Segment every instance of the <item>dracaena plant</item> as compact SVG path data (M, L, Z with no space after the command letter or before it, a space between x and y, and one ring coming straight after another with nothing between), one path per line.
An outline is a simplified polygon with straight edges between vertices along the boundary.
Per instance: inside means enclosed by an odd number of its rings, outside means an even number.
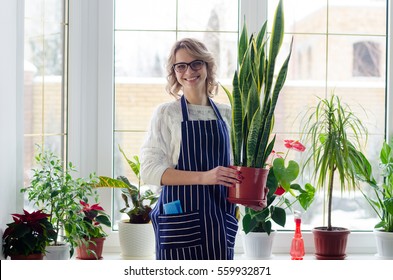
M139 158L136 154L132 159L128 158L119 145L119 149L130 168L137 178L137 184L132 184L126 176L118 176L116 179L105 176L99 176L99 182L95 187L103 187L120 188L122 192L122 197L125 207L119 211L128 215L129 219L129 223L141 224L150 222L149 214L152 210L152 206L158 199L158 195L149 189L142 191L142 186L140 174L140 163Z
M346 190L356 190L358 182L357 173L363 141L367 140L367 130L358 116L356 116L350 106L342 101L337 95L332 94L329 98L320 98L316 106L310 109L304 119L304 143L310 144L309 154L305 162L304 168L308 166L312 169L312 177L316 180L317 188L322 189L326 188L327 212L327 230L332 232L333 228L331 218L333 203L332 205L334 186L336 180L342 192Z
M246 24L243 27L238 46L238 70L234 72L232 93L224 87L223 88L229 98L232 109L231 140L234 165L259 168L264 166L274 146L275 137L271 137L274 121L274 113L278 99L286 79L292 47L292 41L291 43L289 53L281 67L275 79L276 61L281 49L284 36L284 22L283 5L282 0L280 0L276 10L270 35L267 35L266 30L267 23L266 21L257 35L252 34L249 39Z
M3 254L5 258L15 255L22 255L27 256L32 254L43 253L45 252L45 248L56 235L56 233L48 219L50 215L45 213L41 210L30 212L23 210L24 214L12 214L13 222L8 224L5 230L2 238L3 244Z
M291 210L293 205L298 202L304 210L308 209L314 199L315 189L311 184L306 183L303 189L295 180L298 178L300 168L298 163L294 160L287 161L287 157L290 150L300 152L304 152L305 146L298 141L294 140L284 140L287 151L285 154L281 152L272 151L271 157L270 170L266 184L269 189L267 197L267 206L263 210L257 211L250 208L245 208L245 214L242 221L243 229L246 234L250 232L265 232L270 235L272 228L272 221L281 226L284 227L286 223L286 209ZM288 194L291 199L287 198Z

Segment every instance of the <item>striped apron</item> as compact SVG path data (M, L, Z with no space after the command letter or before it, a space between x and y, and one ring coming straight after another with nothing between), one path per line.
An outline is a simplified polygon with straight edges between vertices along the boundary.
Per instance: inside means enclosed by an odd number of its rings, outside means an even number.
M164 185L159 200L150 215L154 227L156 242L156 259L163 260L224 260L233 259L235 239L238 227L238 222L235 216L235 205L227 201L227 187L220 185ZM178 163L175 169L194 171L207 171L219 166L228 166L230 162L230 146L227 128L214 102L209 98L210 103L217 116L217 120L201 121L189 121L186 98L182 95L181 102L183 119L182 126L182 138ZM179 199L183 213L164 215L163 205Z

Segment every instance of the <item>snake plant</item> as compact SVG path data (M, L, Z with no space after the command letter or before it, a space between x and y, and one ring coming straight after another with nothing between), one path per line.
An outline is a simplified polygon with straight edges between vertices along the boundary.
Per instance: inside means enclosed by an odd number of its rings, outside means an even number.
M234 75L232 92L222 86L230 101L232 108L231 141L234 161L234 165L252 167L258 168L263 167L274 146L275 137L271 137L274 124L274 113L279 95L282 89L286 79L292 47L292 42L291 42L289 54L282 65L277 77L274 76L277 57L280 51L282 45L284 34L284 17L282 0L280 0L276 9L271 33L268 37L266 30L267 22L265 22L256 36L253 34L248 38L247 26L244 24L238 44L238 62L239 66Z

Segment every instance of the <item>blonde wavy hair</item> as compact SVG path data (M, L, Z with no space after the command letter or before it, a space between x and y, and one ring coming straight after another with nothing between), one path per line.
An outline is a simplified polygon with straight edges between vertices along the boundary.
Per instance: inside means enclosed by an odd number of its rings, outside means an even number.
M198 60L202 60L206 62L207 70L207 75L206 84L207 94L210 98L217 94L218 86L216 79L216 71L217 67L216 62L212 54L202 42L196 39L192 38L183 38L175 43L171 50L170 54L168 58L166 67L168 75L167 76L167 80L166 91L177 99L182 95L178 94L182 87L178 82L176 78L176 74L173 68L173 64L177 61L175 59L176 54L179 49L183 49L187 51L190 55L194 57Z

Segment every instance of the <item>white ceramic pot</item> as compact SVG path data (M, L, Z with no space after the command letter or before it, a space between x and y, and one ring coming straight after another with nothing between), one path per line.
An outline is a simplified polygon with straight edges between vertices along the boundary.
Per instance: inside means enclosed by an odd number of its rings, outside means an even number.
M393 232L386 232L382 230L380 230L374 229L374 235L376 240L377 252L377 257L381 259L393 259Z
M52 245L50 246L46 246L45 251L46 249L45 257L44 255L44 260L69 260L70 258L70 246L67 242L66 244L61 244L56 246Z
M274 238L276 234L276 231L272 231L269 236L268 234L263 232L251 232L247 234L243 234L242 238L244 247L245 257L248 259L270 259L272 256L272 249Z
M118 222L119 234L119 239L122 259L155 259L155 239L153 227L151 223L147 224L133 224L123 221Z

